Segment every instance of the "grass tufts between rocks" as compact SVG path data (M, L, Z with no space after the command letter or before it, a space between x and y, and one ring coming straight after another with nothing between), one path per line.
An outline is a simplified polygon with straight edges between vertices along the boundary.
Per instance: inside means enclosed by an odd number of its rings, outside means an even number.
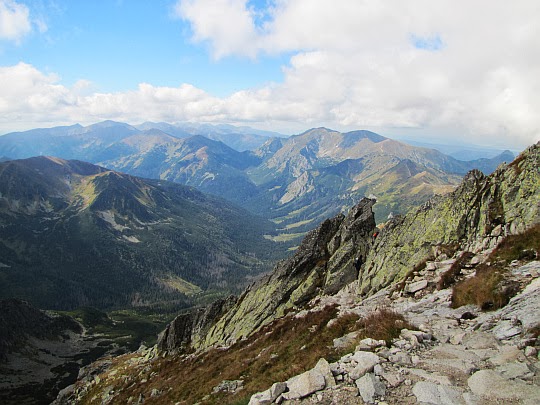
M468 304L475 304L483 310L495 310L506 305L509 301L519 290L518 284L510 279L509 275L508 264L515 260L522 261L528 261L538 258L540 249L540 224L537 224L523 233L506 237L491 254L485 264L478 265L475 276L460 281L453 287L452 298L452 307L456 308Z
M505 279L504 274L506 270L492 266L481 265L477 268L475 276L458 282L453 288L451 306L454 308L469 304L474 304L483 310L495 310L501 308L506 305L509 301L517 292L517 285L510 283L505 285L504 281Z
M490 257L494 260L501 261L508 263L514 260L533 260L539 258L540 250L540 224L537 224L520 234L507 236L496 248Z
M225 349L214 349L198 355L182 356L167 356L146 364L139 369L125 366L131 361L127 356L111 370L118 370L118 374L103 374L100 383L88 393L82 403L98 403L90 399L98 392L102 392L107 387L113 387L116 394L112 403L127 403L143 396L146 404L178 403L183 404L191 404L201 401L206 404L234 404L247 403L252 394L269 388L274 382L284 381L313 367L322 356L330 361L337 360L343 353L337 352L333 346L333 339L359 329L358 315L350 314L338 317L336 307L330 306L318 311L303 312L301 316L289 315L275 321L247 339L241 341ZM226 392L213 393L213 388L218 386L223 380L243 380L243 388L234 393ZM142 380L147 380L144 384L136 383Z
M370 338L378 340L385 340L388 346L390 345L393 339L398 338L402 329L406 329L415 330L416 328L405 319L403 315L393 310L386 308L380 308L359 321L362 338L370 337Z

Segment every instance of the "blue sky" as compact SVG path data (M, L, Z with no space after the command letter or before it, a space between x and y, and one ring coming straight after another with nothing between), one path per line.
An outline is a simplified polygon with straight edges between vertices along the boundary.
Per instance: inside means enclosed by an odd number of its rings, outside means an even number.
M540 140L540 10L535 0L511 2L500 0L478 0L463 7L450 0L412 0L408 1L348 0L152 0L0 0L0 133L74 123L89 124L110 118L135 124L145 121L230 123L293 134L319 125L339 130L369 129L387 136L431 141L462 142L518 149Z
M31 9L47 26L47 32L35 31L19 43L2 43L0 50L0 65L14 65L21 61L31 64L43 72L54 72L60 75L64 84L69 86L81 79L92 81L97 91L118 92L136 88L139 83L146 82L161 86L177 86L183 83L190 83L217 96L225 96L247 87L259 86L271 81L280 81L283 77L281 67L286 61L286 56L277 55L251 60L244 57L231 57L215 61L209 53L207 46L193 43L189 39L190 26L187 22L174 16L174 0L142 0L52 1L42 0L38 1L18 1Z

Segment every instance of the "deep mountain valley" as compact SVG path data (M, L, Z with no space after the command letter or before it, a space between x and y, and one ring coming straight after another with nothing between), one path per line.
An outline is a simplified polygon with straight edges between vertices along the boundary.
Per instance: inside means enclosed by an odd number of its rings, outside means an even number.
M46 157L29 158L0 163L0 258L1 298L15 297L28 300L40 308L65 310L85 306L101 308L136 307L184 308L225 293L238 292L254 278L270 269L272 263L283 254L284 247L262 237L274 233L273 224L234 206L222 199L203 194L192 188L165 181L142 179L78 161Z

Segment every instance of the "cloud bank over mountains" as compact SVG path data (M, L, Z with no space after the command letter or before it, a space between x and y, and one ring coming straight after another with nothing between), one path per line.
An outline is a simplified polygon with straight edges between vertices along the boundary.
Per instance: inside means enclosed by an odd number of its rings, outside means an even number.
M44 72L25 62L0 68L0 132L21 128L78 122L87 123L110 119L136 123L142 121L198 121L240 123L287 132L323 125L339 129L368 128L392 131L409 130L421 135L450 134L456 139L521 148L540 139L540 25L540 9L535 1L506 2L501 0L460 3L449 0L434 1L426 0L401 1L299 0L265 2L264 7L244 0L180 0L174 5L173 15L191 28L185 39L207 48L215 63L226 58L250 58L255 64L260 56L288 55L288 63L282 67L283 81L244 89L222 98L185 82L177 87L162 87L143 82L134 90L118 93L96 92L93 85L83 78L73 86L62 84L61 72L52 73ZM4 21L11 11L28 23L0 24L0 39L18 41L32 28L28 9L10 0L0 0L0 21Z

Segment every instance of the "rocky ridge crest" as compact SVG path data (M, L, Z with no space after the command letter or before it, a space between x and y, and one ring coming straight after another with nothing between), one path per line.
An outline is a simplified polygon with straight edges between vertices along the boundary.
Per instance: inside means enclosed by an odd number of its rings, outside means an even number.
M293 256L277 265L272 273L245 291L234 306L211 327L204 338L193 339L193 348L202 349L212 346L227 346L253 333L273 320L285 315L287 311L300 309L317 295L332 295L358 278L357 289L358 295L365 298L375 294L383 288L406 279L415 269L424 267L427 261L437 258L449 258L459 251L477 252L494 247L506 236L517 234L540 222L540 143L527 149L510 165L502 165L489 177L476 170L469 172L458 189L449 195L435 197L416 210L403 217L394 218L383 228L380 235L374 238L375 223L372 208L375 200L363 199L345 215L341 214L322 223L320 227L309 233ZM366 258L358 273L353 264L355 257Z

